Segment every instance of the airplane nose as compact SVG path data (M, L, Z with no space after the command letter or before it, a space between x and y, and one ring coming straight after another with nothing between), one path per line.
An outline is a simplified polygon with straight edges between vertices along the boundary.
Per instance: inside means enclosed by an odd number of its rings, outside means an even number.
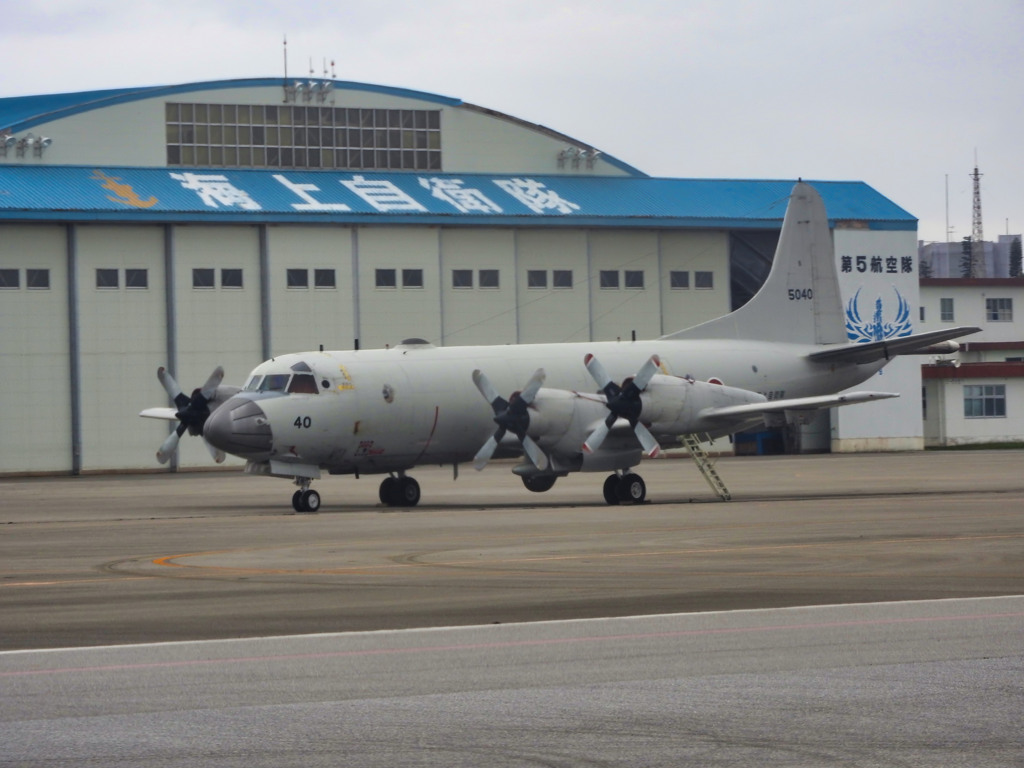
M203 435L210 444L227 453L246 458L259 458L270 453L272 446L272 432L266 415L255 401L245 398L231 398L211 413L204 424Z

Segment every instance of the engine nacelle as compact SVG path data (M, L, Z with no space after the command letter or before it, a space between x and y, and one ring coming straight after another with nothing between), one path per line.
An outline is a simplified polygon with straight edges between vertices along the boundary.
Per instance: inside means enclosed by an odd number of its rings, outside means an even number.
M678 435L709 431L719 423L701 417L702 412L712 408L767 402L767 398L757 392L723 385L664 375L655 375L641 395L642 410L641 419L655 435Z
M594 424L607 416L608 412L603 400L596 396L589 396L565 390L540 388L529 410L530 422L527 432L546 452L564 456L580 453L580 445L593 428Z

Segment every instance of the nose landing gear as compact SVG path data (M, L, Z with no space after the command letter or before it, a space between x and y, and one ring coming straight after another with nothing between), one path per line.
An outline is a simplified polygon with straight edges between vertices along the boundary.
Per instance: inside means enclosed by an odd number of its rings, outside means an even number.
M299 513L313 513L319 510L321 502L320 496L318 492L310 488L311 478L302 478L296 477L295 484L299 486L299 490L295 491L292 498L292 505L294 510Z

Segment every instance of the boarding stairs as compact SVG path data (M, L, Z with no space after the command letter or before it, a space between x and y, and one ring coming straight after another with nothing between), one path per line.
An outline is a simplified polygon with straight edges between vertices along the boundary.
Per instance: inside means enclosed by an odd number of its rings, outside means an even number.
M703 445L704 441L710 444L712 439L709 434L699 433L681 434L681 440L703 476L711 488L721 500L726 501L731 499L730 493L714 467L714 462Z

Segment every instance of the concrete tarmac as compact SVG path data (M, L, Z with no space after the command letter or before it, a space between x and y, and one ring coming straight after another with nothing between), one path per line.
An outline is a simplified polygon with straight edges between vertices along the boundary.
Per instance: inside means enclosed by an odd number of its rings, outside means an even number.
M1014 450L726 458L717 467L733 494L732 502L719 502L687 459L648 460L638 469L647 481L649 504L608 507L600 496L604 474L572 475L544 494L532 494L508 471L512 464L496 461L480 474L465 466L453 483L451 467L416 469L423 491L422 505L409 510L384 507L377 500L378 477L331 477L315 483L324 500L319 514L293 514L289 482L228 472L1 479L0 495L0 649L54 648L129 643L482 624L771 607L1024 594L1024 453Z

